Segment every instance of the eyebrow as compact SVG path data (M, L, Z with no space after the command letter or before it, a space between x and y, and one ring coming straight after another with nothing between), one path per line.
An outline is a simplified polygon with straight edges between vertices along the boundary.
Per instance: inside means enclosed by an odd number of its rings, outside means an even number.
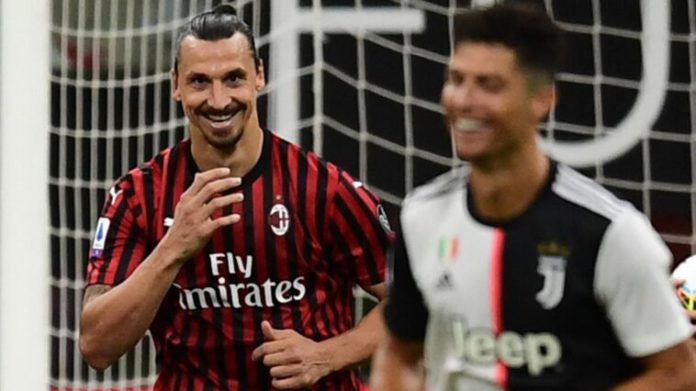
M232 76L239 77L244 77L248 74L247 73L244 68L237 68L225 73L225 78L228 78Z
M490 78L504 79L500 73L488 71L489 72L484 72L475 74L474 77L478 79L481 78L485 78L492 79ZM444 70L444 75L445 79L446 79L452 76L458 75L462 75L464 73L452 67L446 66Z
M237 68L224 73L223 78L236 77L245 77L247 73L243 68ZM212 77L208 74L200 72L191 72L186 75L187 79L197 78L199 77L209 79Z

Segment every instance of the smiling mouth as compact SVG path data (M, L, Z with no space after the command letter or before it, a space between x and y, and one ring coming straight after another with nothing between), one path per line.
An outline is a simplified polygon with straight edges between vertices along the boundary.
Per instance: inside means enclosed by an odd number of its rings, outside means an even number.
M230 114L226 114L222 115L218 114L209 114L205 116L210 120L214 122L224 122L232 118L233 114L231 112Z
M243 110L237 110L236 112L232 112L223 114L210 114L210 113L202 115L206 120L211 127L217 130L224 130L230 127L233 123L236 117L240 116Z
M468 118L463 118L461 117L454 120L452 128L459 132L468 132L479 131L483 130L486 126L486 122L480 120Z

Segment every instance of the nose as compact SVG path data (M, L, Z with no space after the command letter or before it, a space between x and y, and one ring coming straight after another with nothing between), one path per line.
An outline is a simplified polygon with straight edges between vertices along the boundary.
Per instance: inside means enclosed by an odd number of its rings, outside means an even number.
M453 106L461 110L466 109L472 106L475 100L475 94L473 86L468 82L464 82L456 86L453 86L451 93L450 99Z
M223 110L230 104L231 98L227 92L222 82L214 81L212 84L209 96L207 102L210 107L217 110Z

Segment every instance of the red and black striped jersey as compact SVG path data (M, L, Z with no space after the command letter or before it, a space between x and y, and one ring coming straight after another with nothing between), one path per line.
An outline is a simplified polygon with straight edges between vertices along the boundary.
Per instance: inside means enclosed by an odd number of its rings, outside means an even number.
M271 389L268 370L262 363L251 361L251 352L265 341L259 324L268 319L275 328L290 328L317 342L338 335L353 327L353 288L355 284L365 287L383 282L386 251L390 241L390 232L377 197L346 172L265 130L261 158L235 191L244 193L244 201L218 212L240 214L241 222L217 230L204 248L181 269L150 328L157 351L160 373L155 390L205 389L254 390ZM160 241L173 221L174 211L181 195L190 185L198 168L191 154L190 140L184 140L118 180L107 196L92 247L87 273L87 284L117 285L129 277ZM356 372L342 371L329 375L312 388L318 390L352 390L361 387Z

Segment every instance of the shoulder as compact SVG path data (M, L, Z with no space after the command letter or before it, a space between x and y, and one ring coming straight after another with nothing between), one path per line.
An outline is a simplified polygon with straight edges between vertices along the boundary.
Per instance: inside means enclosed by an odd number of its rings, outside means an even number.
M163 176L166 169L166 165L170 162L172 158L178 159L183 146L187 145L184 140L175 146L163 150L149 160L138 165L138 166L131 169L125 174L117 180L117 183L123 183L123 186L129 186L125 183L131 183L145 180L149 181L158 180Z
M410 227L420 227L426 222L433 224L438 224L446 219L453 213L458 213L456 205L465 203L468 177L468 167L457 167L438 176L408 193L403 202L400 214L400 224L403 231Z
M159 188L158 184L161 183L170 161L175 160L183 159L189 142L187 139L172 147L162 150L149 160L131 169L123 175L115 180L107 196L113 198L115 194L123 194L124 198L135 199L129 203L137 203L139 198L146 192L157 192Z
M630 203L617 197L608 190L589 178L566 166L559 164L557 174L552 188L556 195L588 213L598 216L604 220L597 232L600 234L600 258L607 258L612 259L622 254L640 252L651 254L656 258L663 259L668 252L663 242L647 217Z
M465 191L468 178L468 169L463 166L452 169L432 179L428 182L414 189L408 194L404 200L404 208L412 207L416 205L435 203L449 197L453 194L458 194Z
M273 132L268 131L272 138L272 142L276 147L273 152L282 154L281 158L285 160L290 158L296 163L294 166L311 181L316 182L320 187L325 188L330 195L343 188L367 191L371 193L364 185L361 181L355 179L350 172L334 163L321 157L315 152L307 150L296 144L285 139Z
M313 172L324 171L329 175L338 177L340 170L336 165L326 160L313 151L307 150L295 143L285 139L273 131L266 130L265 134L270 135L273 153L274 155L281 154L281 158L286 159L290 157L294 159L308 170Z
M602 217L610 221L614 221L622 216L629 215L638 215L640 214L630 202L621 199L593 180L585 176L573 169L563 164L558 164L556 176L552 184L552 190L557 196L566 201L586 210Z

